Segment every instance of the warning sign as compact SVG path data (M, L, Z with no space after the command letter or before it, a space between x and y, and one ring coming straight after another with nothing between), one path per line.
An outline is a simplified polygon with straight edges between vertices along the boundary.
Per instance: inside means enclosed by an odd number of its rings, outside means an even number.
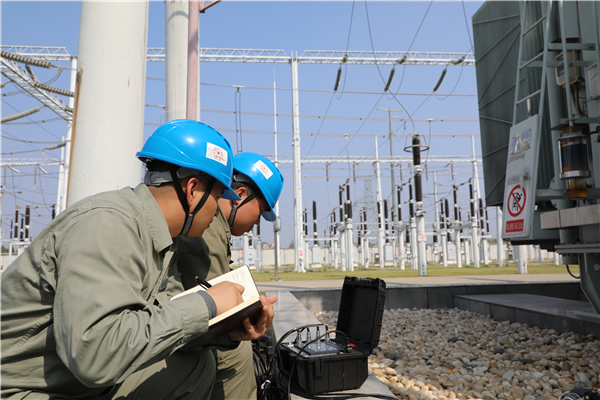
M529 239L534 231L535 217L535 209L539 152L539 116L535 115L511 127L510 136L508 143L509 149L507 156L507 162L503 201L503 210L502 237L506 239Z
M521 185L515 185L511 191L508 198L508 212L512 217L516 217L520 215L523 211L525 207L526 201L526 193L524 189Z

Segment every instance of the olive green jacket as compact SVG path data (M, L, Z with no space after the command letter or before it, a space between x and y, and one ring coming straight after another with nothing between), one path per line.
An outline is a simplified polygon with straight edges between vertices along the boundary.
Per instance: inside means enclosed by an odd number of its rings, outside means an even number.
M188 278L193 278L197 275L208 280L224 274L230 271L231 250L230 246L231 238L231 231L228 222L219 206L219 212L210 225L204 232L201 238L189 238L185 237L179 238L178 249L178 267L182 274L182 280L187 289L186 283L188 280L195 286L195 281L193 282Z
M40 233L21 256L11 264L1 278L1 385L3 397L20 392L24 395L30 390L51 393L45 398L90 398L104 394L131 374L167 357L191 340L205 333L208 327L209 312L202 296L185 296L174 301L167 301L166 284L169 276L177 276L175 248L162 212L147 187L143 184L136 187L102 193L85 199L66 209ZM183 290L179 283L171 292Z

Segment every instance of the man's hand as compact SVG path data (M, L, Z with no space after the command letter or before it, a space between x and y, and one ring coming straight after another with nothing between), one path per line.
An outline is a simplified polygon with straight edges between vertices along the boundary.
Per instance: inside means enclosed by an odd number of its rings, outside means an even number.
M267 297L261 295L260 297L263 307L261 314L256 324L252 325L248 317L245 318L243 322L245 329L232 332L229 334L231 339L237 341L250 341L258 338L262 336L266 333L270 326L274 317L273 305L278 299L277 295L271 295Z
M241 295L245 289L243 286L236 283L226 281L217 284L205 291L213 298L217 308L217 316L244 302Z

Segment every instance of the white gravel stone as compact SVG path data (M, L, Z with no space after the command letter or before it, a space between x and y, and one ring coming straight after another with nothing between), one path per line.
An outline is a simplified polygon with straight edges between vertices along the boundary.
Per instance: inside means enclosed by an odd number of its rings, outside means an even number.
M557 400L577 386L600 388L600 341L591 335L587 336L571 333L564 333L506 321L500 322L484 316L456 309L416 310L397 309L385 310L379 344L369 357L368 367L370 371L386 384L398 399L418 399L440 400L447 399L496 399L513 400L538 399ZM314 315L334 330L337 323L337 312L319 312Z

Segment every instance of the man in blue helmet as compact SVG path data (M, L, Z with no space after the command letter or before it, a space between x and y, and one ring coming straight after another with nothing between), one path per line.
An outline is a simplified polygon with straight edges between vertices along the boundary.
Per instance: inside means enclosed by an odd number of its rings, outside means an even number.
M228 282L216 285L205 292L169 301L166 284L172 276L179 286L176 255L176 237L199 237L216 215L219 198L239 199L230 185L232 173L232 152L226 139L209 126L191 120L174 120L158 128L137 155L148 167L145 183L136 187L98 194L82 200L69 207L48 225L2 275L1 290L2 323L1 394L4 399L201 399L210 397L215 375L215 361L212 353L198 348L187 351L181 348L208 331L208 320L240 303L243 286ZM264 307L256 326L244 319L244 329L230 334L232 341L251 340L265 333L273 317L272 303L277 299L263 299Z
M277 219L273 209L282 191L284 180L280 171L270 160L256 153L244 152L233 157L233 174L232 187L241 200L231 200L222 198L219 202L219 210L212 223L201 238L182 238L179 243L178 264L182 281L195 285L192 278L197 275L209 279L226 273L230 270L231 250L230 246L231 236L240 236L249 231L260 222L261 216L271 223ZM251 342L242 342L236 350L216 350L217 366L217 375L211 398L215 400L223 400L256 399L257 393L253 364Z

